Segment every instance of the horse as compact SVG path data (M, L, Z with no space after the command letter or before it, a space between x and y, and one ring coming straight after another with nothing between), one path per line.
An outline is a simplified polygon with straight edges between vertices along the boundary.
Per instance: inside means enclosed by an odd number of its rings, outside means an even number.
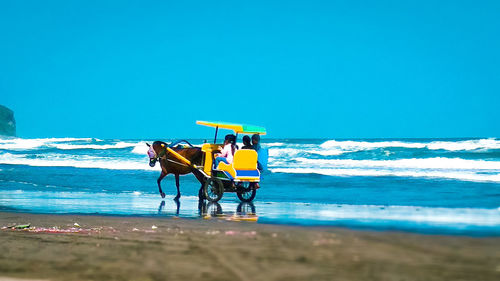
M146 144L149 148L148 153L150 166L153 168L158 160L160 163L161 169L161 173L157 181L159 192L162 198L165 198L165 194L162 190L160 182L163 178L169 174L174 174L175 176L177 190L177 194L174 200L178 200L181 195L180 191L179 176L191 173L193 173L201 185L199 192L200 199L203 199L203 186L205 179L202 173L191 165L200 165L201 165L203 154L200 147L193 147L189 142L182 140L168 145L164 142L160 141L156 141L151 145L147 143ZM192 163L190 165L186 164L171 154L167 149L168 146L173 150L187 159ZM191 147L184 148L176 145L183 142L186 143Z

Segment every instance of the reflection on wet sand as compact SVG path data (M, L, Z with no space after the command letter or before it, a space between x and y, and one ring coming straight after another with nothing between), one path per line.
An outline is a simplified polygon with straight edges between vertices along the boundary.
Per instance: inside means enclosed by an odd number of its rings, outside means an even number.
M255 222L259 219L256 213L256 209L254 204L250 202L243 202L239 203L234 211L223 211L222 207L219 203L215 202L208 202L204 200L200 200L198 203L198 216L205 219L217 218L232 221L246 221ZM181 205L179 200L173 200L176 204L176 209L175 214L171 213L165 211L166 202L162 200L158 208L158 215L170 215L179 216L180 212L180 205Z
M180 201L181 200L177 199L172 200L176 203L176 211L175 215L178 216L179 216L180 208ZM158 214L161 215L165 206L165 202L166 201L162 200L158 209Z
M221 205L216 202L211 202L207 203L203 202L198 206L200 207L199 212L201 217L205 219L217 218L232 221L242 221L257 222L258 218L254 204L250 202L243 202L239 203L235 211L236 212L224 212Z

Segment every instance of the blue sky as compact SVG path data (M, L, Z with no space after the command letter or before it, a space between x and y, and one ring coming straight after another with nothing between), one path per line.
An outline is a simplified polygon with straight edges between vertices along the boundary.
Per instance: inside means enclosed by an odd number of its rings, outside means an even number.
M273 138L299 137L305 138L426 137L499 137L500 127L500 2L496 1L423 1L93 1L0 1L0 102L15 111L19 136L26 137L171 138L204 137L212 134L212 130L195 125L195 120L224 120L265 126Z

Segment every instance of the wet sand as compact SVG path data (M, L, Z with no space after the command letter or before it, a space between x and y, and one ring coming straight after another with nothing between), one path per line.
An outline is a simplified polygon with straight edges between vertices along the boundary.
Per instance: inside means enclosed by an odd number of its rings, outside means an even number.
M427 235L408 233L359 231L332 227L326 228L268 225L251 222L237 222L214 218L208 219L183 219L173 218L58 215L46 215L0 212L0 227L31 223L31 230L4 229L0 231L0 280L34 279L53 280L288 280L500 280L500 238Z

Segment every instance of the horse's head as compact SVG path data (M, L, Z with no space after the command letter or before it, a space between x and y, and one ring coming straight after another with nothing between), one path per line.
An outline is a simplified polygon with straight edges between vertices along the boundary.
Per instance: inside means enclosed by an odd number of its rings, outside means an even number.
M154 146L147 143L146 144L149 148L147 152L149 159L149 163L150 167L154 167L158 158L156 151L154 150Z

